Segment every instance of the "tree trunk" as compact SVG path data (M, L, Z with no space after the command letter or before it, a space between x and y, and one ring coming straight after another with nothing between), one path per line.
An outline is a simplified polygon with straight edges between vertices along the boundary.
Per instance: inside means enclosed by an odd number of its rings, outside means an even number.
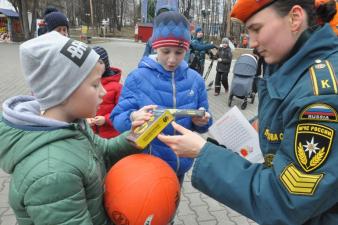
M21 10L19 9L21 13L22 19L22 23L24 35L24 36L27 41L30 37L30 32L29 28L28 15L27 10L28 10L27 6L27 2L28 1L24 0L19 1L21 2Z
M120 32L123 25L124 8L124 0L121 0L120 3L120 11L119 24L118 29Z
M185 9L183 14L184 14L185 17L189 20L190 20L190 16L191 4L191 0L188 0L187 3L187 5ZM184 6L185 8L185 3Z
M31 28L30 37L34 37L36 30L36 23L37 15L38 1L36 0L34 0L33 3L31 10L32 14Z

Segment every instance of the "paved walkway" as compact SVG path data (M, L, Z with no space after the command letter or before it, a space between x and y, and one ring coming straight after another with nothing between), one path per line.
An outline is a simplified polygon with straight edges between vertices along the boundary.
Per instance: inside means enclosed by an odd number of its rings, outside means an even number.
M191 186L191 170L185 177L183 186L181 200L175 221L175 225L253 225L257 224L252 221L203 194ZM10 45L0 44L0 66L1 70L0 77L0 103L9 96L20 94L28 94L29 91L25 84L19 71L18 46L14 44ZM15 217L8 204L8 197L7 199L10 177L0 169L0 225L16 225ZM229 108L227 105L227 95L223 92L217 97L213 96L213 89L208 92L210 107L215 120L224 114ZM109 48L116 48L113 43L107 43L103 45L108 49L109 55L112 55L111 60L116 63L115 66L120 66L120 64L124 66L125 61L116 61L121 51L109 51ZM251 118L256 114L257 106L257 100L254 104L248 104L247 108L242 111L247 118ZM214 79L216 65L214 65L209 77L206 82L207 84ZM139 50L139 54L144 47L143 45L129 42L125 45L132 45ZM239 107L243 100L236 99L232 102ZM9 58L11 63L3 61ZM207 62L205 71L207 70L209 60ZM230 73L230 80L232 75Z

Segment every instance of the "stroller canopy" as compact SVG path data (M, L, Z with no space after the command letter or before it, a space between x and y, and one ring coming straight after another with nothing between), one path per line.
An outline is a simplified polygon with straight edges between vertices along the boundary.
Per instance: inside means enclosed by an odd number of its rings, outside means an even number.
M246 76L252 76L256 75L257 67L257 61L255 57L253 55L249 54L243 54L238 58L236 63L234 67L233 73L237 75Z

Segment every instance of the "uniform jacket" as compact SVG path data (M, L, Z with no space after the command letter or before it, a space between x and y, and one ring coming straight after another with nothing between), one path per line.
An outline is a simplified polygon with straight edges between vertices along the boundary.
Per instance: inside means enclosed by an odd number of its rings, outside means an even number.
M337 84L338 64L338 40L327 24L322 28L315 31L292 56L279 67L271 76L267 76L259 82L259 137L261 149L266 158L266 164L259 164L251 163L227 149L208 143L204 146L195 164L192 175L192 182L193 186L260 224L269 225L331 225L338 224L338 213L337 209L338 197L338 140L337 136L338 126L337 113L338 107Z
M129 74L124 85L118 104L114 109L111 115L111 119L115 128L121 132L130 129L131 125L130 114L146 105L154 104L161 108L196 109L203 107L208 111L208 104L207 95L204 82L198 73L188 67L187 63L184 60L174 72L168 72L157 62L153 59L148 57L144 57L136 70ZM182 175L191 167L193 160L186 158L177 158L176 154L168 147L157 139L155 139L148 148L148 152L163 159L168 162L171 167L176 171L178 175ZM189 129L199 132L206 132L212 121L210 120L208 124L202 127L195 126L192 122L190 117L176 118L176 122ZM174 134L173 128L170 124L162 131L166 134Z
M227 48L221 47L220 47L217 52L216 56L218 57L216 58L220 58L222 59L221 63L219 60L217 63L216 71L225 73L229 73L230 68L232 60L232 53L230 47L225 47Z
M97 112L97 116L104 116L105 118L105 122L106 123L101 126L92 126L93 129L95 133L104 138L110 138L115 137L120 134L119 133L113 126L110 120L110 114L117 103L122 89L122 85L118 82L120 82L121 74L121 70L117 68L111 67L111 70L115 72L115 74L111 76L106 77L102 77L101 82L107 93L103 98L101 103Z
M106 225L111 224L103 206L104 178L111 165L126 155L139 152L131 147L125 139L126 134L110 140L101 138L93 133L88 124L83 121L71 124L41 117L39 113L39 103L31 96L19 96L7 100L2 107L4 111L0 120L0 167L11 176L9 195L9 202L17 218L18 224L31 225L63 224L72 225Z
M191 53L193 52L198 54L199 56L199 60L201 65L204 65L205 59L205 57L206 51L212 49L216 47L212 44L211 44L204 42L202 38L196 38L194 39L193 39L190 46L191 48Z

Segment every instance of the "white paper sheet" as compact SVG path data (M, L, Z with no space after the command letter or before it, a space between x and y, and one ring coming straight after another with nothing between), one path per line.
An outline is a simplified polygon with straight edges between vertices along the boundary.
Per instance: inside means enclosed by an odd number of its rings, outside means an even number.
M209 128L210 134L221 144L225 145L229 149L237 153L248 160L253 163L260 163L265 162L259 145L259 141L258 134L238 108L235 106L227 112Z

